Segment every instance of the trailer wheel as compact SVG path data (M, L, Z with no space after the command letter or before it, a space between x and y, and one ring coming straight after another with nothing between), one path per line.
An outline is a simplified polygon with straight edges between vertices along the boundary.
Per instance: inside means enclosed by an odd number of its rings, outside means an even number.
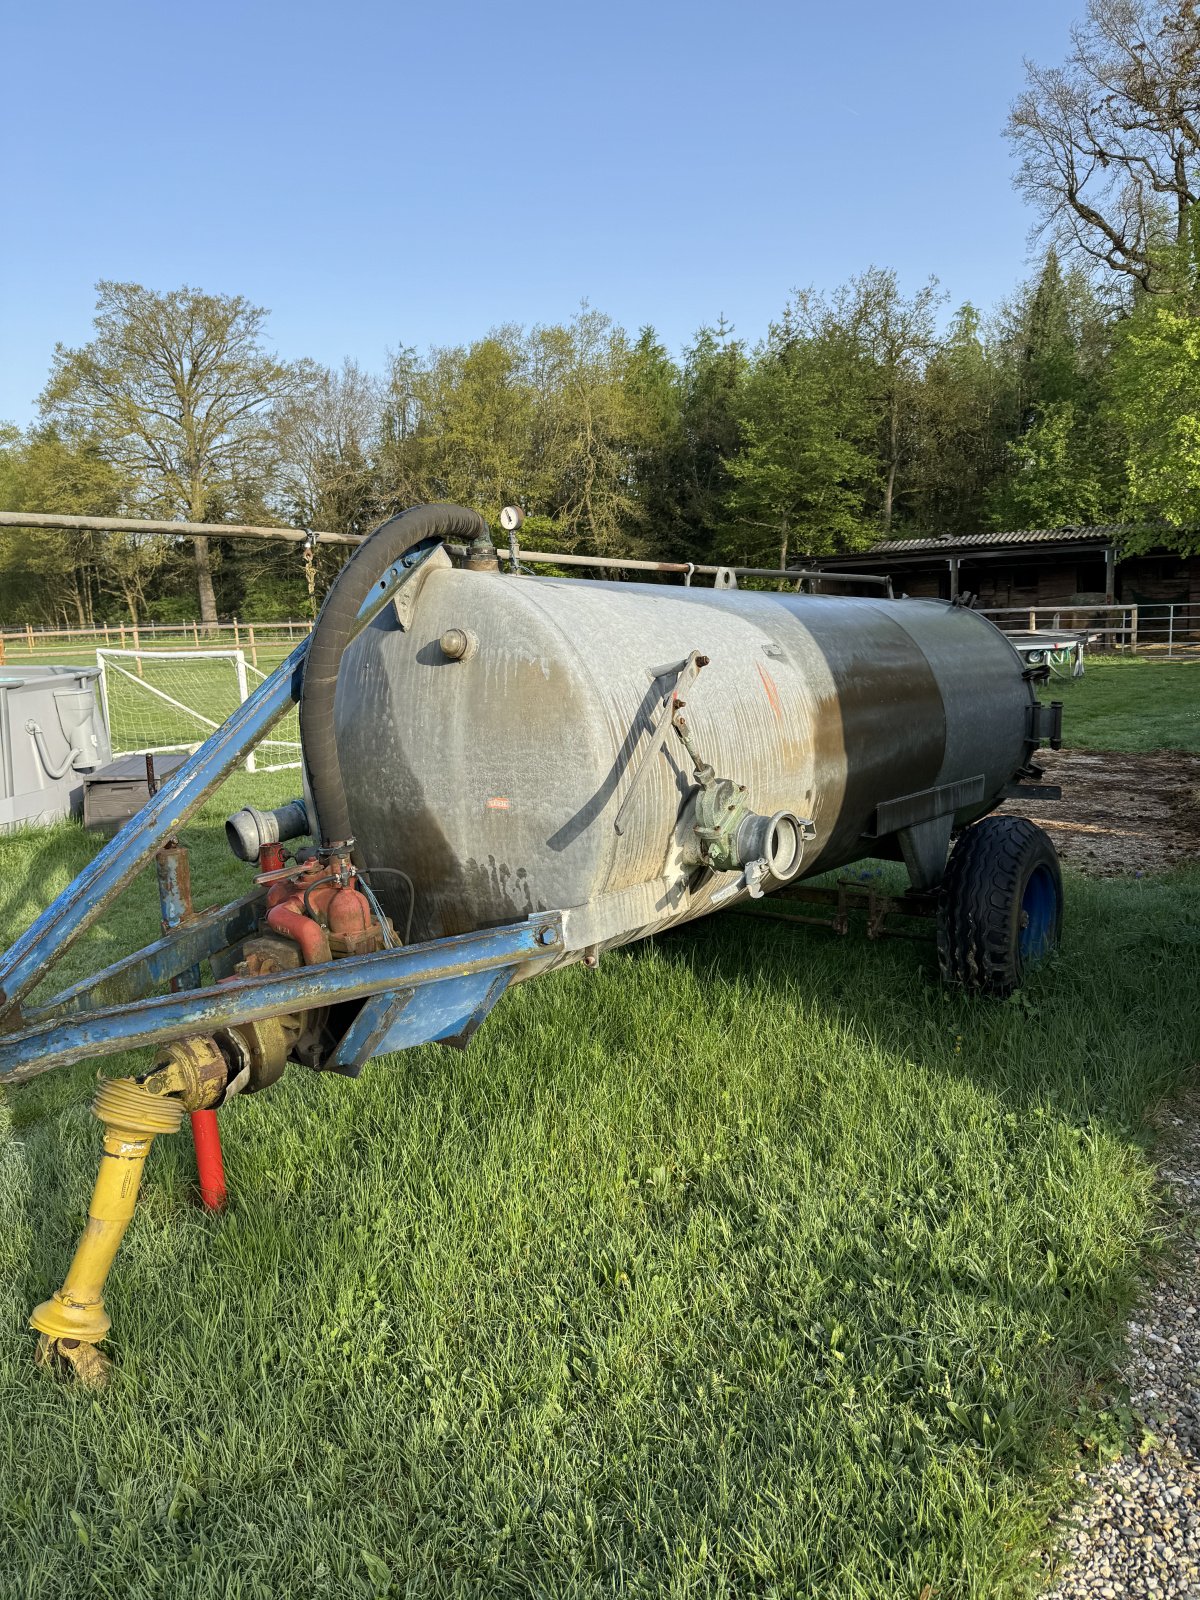
M962 832L953 848L940 892L937 925L939 963L943 980L972 992L1004 998L1020 985L1029 970L1058 945L1061 929L1063 893L1059 858L1046 832L1022 817L989 816Z

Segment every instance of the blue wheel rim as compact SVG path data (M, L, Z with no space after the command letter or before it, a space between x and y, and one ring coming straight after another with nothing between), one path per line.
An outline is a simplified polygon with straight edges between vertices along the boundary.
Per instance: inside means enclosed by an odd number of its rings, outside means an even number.
M1022 896L1018 950L1023 963L1035 963L1043 958L1053 945L1058 911L1058 894L1051 871L1043 865L1037 867L1028 879Z

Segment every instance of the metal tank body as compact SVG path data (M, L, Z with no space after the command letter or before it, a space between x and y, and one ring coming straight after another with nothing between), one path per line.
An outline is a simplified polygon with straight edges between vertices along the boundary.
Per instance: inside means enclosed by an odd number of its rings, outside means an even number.
M940 796L945 828L936 869L940 875L950 830L988 812L1030 755L1033 694L1013 646L985 619L950 604L503 576L446 567L429 570L401 618L387 610L353 643L342 664L336 699L336 736L357 847L365 864L407 873L414 885L413 939L437 938L509 922L538 910L579 908L571 948L616 945L710 909L731 876L690 870L681 859L684 804L695 791L692 760L673 735L647 758L655 719L686 658L699 651L709 662L681 694L696 751L719 773L746 785L756 812L793 811L814 824L799 876L811 876L867 855L900 854L886 823L922 816L922 796ZM409 912L401 880L381 873L375 888L401 923Z

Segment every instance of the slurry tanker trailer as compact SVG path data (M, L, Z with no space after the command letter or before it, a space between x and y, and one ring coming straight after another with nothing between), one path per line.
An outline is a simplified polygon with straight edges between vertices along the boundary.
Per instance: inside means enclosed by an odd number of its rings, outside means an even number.
M446 505L417 507L384 524L355 550L330 589L312 633L182 766L15 943L0 963L0 1081L18 1083L55 1066L144 1046L156 1053L142 1076L101 1079L92 1107L104 1126L104 1153L85 1233L62 1288L32 1314L43 1360L67 1362L84 1380L103 1380L104 1281L129 1220L152 1139L192 1120L203 1194L215 1205L222 1193L216 1108L273 1084L289 1064L356 1076L370 1058L431 1041L465 1045L509 987L745 900L822 893L805 881L868 856L904 862L910 887L888 904L871 897L872 932L889 908L933 913L943 979L971 991L1004 996L1058 939L1062 892L1057 856L1045 834L1023 818L989 814L1038 771L1032 759L1042 741L1056 742L1058 708L1039 705L1030 671L992 623L958 603L501 574L486 523L476 512ZM246 893L218 908L193 909L180 824L298 701L305 796L271 813L248 808L227 823L230 846L247 868ZM164 929L153 942L50 998L33 998L51 966L151 859L157 865ZM843 926L850 890L833 888Z

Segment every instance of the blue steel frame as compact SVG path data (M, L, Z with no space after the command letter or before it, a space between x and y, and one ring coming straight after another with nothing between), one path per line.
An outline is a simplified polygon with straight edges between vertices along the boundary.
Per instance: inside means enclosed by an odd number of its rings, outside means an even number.
M22 1007L30 991L252 747L300 699L307 638L173 775L11 947L0 962L0 1082L19 1082L60 1065L296 1010L371 997L329 1062L335 1070L354 1073L370 1055L435 1039L468 1037L503 991L518 965L558 955L562 942L562 920L553 912L480 932L279 973L145 998L162 983L189 973L204 957L218 960L256 928L264 893L261 889L227 905L198 914L161 938L33 1008ZM426 540L383 574L357 615L356 634L371 623L439 544Z

